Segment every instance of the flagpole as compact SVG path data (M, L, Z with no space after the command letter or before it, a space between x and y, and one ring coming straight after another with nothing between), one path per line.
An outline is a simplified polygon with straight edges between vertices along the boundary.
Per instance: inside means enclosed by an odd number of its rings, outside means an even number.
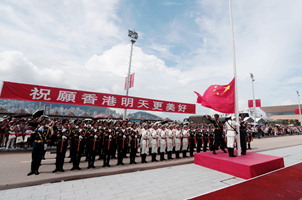
M235 82L235 112L236 122L239 123L240 123L239 121L238 104L238 95L237 78L236 65L235 48L234 35L233 26L232 13L231 0L229 0L229 4L230 20L231 29L232 39L232 45L233 63L233 67ZM237 129L237 134L238 132L237 139L237 155L240 156L241 156L241 151L240 134L240 130L239 126L235 129Z

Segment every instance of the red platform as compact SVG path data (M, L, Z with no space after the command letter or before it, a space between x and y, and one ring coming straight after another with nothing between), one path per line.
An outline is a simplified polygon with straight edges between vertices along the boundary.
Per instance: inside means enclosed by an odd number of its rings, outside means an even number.
M212 151L208 152L196 153L194 155L194 163L201 166L205 167L222 172L238 177L245 179L249 179L271 171L284 167L283 157L279 157L261 154L249 152L245 155L238 157L229 157L228 153L224 153L220 149L215 156ZM234 154L237 154L236 149Z

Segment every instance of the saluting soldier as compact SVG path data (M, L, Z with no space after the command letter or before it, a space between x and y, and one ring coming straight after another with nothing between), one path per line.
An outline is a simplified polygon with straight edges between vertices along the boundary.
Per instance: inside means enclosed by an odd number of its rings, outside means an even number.
M219 145L221 149L224 153L228 153L225 150L223 138L222 139L223 131L223 126L225 121L219 121L219 115L217 114L215 114L215 120L213 120L209 117L211 116L207 116L207 119L214 125L215 129L214 135L215 133L214 140L214 145L213 154L217 154L215 150L219 148L218 147Z
M197 146L197 153L200 153L202 147L203 141L203 134L200 126L198 126L196 134Z
M184 130L182 131L182 135L183 141L182 139L183 149L182 147L183 152L183 156L184 158L187 157L186 152L187 154L189 139L189 134L187 125L184 125Z
M246 148L247 134L247 130L246 132L247 126L247 122L244 121L244 117L245 118L243 114L240 114L241 119L240 126L240 142L242 151L241 153L242 155L246 155Z
M135 161L135 159L137 151L137 139L138 135L137 131L136 127L137 128L136 124L134 123L132 127L132 129L128 129L129 132L130 130L130 135L131 139L130 143L131 147L130 156L130 164L138 164Z
M45 125L45 121L43 121L42 120L41 127L32 132L31 137L32 138L34 142L33 144L32 155L31 170L27 175L29 176L33 174L38 175L39 175L39 172L38 172L41 162L43 154L44 153L43 136L42 136L45 131L44 129Z

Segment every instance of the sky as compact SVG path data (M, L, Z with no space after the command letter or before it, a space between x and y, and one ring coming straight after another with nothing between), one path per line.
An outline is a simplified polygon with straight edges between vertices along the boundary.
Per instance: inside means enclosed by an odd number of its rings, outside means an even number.
M129 90L129 96L188 103L196 103L196 91L202 94L212 84L226 85L233 79L232 43L228 0L190 0L186 1L172 0L57 0L50 1L26 0L11 1L2 0L0 4L0 80L115 94L125 95L124 82L128 72L131 44L127 29L136 31L139 36L133 50L131 73L135 73L134 87ZM238 87L239 110L247 109L249 99L253 99L251 78L249 73L253 73L255 78L255 98L262 100L262 106L287 105L299 103L296 92L302 85L302 11L302 0L258 0L248 1L232 0ZM152 114L177 120L181 120L191 115L154 112ZM198 115L215 113L215 111L196 104L196 113Z

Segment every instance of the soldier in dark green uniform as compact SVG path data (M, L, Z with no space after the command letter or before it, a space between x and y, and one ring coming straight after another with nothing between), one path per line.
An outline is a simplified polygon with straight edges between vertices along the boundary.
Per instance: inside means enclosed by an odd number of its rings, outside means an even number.
M118 139L117 137L118 142L117 146L118 154L118 160L117 165L124 165L123 160L125 148L126 143L125 145L126 134L125 123L124 125L123 123L121 128L116 130L117 131L117 135Z
M194 150L196 141L196 130L195 130L193 125L190 126L189 135L189 144L190 156L192 157L195 155L193 154Z
M207 148L209 140L209 136L207 128L207 126L204 126L203 129L203 152L206 152L207 150Z
M115 141L111 140L114 138L112 136L114 135L115 137L115 132L113 128L112 130L112 126L113 125L109 124L107 129L104 132L104 136L103 134L104 139L104 143L103 150L104 154L103 159L103 167L107 167L106 166L110 167L110 163L109 165L111 155L112 147L112 143Z
M202 133L203 134L200 126L198 126L196 133L197 147L197 152L198 154L201 150L203 141Z
M56 169L52 172L54 173L58 171L64 172L63 166L64 164L64 160L67 148L67 143L68 137L67 139L66 134L68 130L68 125L69 124L65 123L63 128L58 128L57 137L57 142L56 159Z
M131 130L129 128L130 132L130 136L131 138L130 145L131 149L130 150L130 164L138 164L135 161L135 159L137 151L137 140L138 134L136 128L137 127L135 123L134 123Z
M217 114L215 114L215 120L213 120L209 117L211 116L207 116L207 119L214 125L215 129L214 135L215 133L214 141L214 145L213 154L217 154L215 150L219 148L217 147L220 146L221 150L225 153L227 153L224 148L224 143L222 135L223 135L223 126L225 121L219 121L219 115Z
M245 118L243 114L240 114L241 119L240 126L240 142L242 151L241 153L242 155L246 155L246 148L247 134L247 130L246 132L247 126L247 122L244 121L244 117Z
M94 165L96 153L98 142L97 142L98 137L98 133L97 124L93 124L94 127L90 130L88 132L88 165L87 169L94 168L96 167Z
M83 146L82 143L83 137L81 135L82 129L80 128L82 125L78 126L80 127L75 127L77 128L73 131L73 135L72 138L74 142L73 143L72 159L73 163L73 168L72 166L71 171L76 169L81 170L81 168L79 166L80 161L81 157L82 147Z
M42 136L45 131L44 129L45 125L45 121L44 120L41 124L41 127L32 132L31 138L34 140L32 154L31 170L27 175L29 176L33 174L38 175L39 175L39 172L38 172L41 162L44 151L43 138L43 136Z

